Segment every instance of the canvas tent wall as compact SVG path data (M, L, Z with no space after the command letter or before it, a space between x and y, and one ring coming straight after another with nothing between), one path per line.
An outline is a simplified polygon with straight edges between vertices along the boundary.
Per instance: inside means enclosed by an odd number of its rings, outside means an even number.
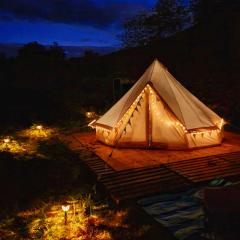
M158 60L154 61L135 84L117 103L98 120L94 124L97 139L111 146L124 147L152 147L174 149L196 148L221 144L223 136L223 119L220 117L195 97L178 82Z

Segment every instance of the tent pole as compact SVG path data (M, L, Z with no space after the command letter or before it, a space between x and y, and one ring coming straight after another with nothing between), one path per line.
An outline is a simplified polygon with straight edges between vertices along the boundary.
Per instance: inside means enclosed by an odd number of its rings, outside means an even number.
M150 148L152 144L151 145L152 141L152 128L151 124L152 125L150 109L150 92L149 87L146 92L146 136L147 148Z
M148 111L149 117L148 115L149 121L149 147L153 146L152 145L152 115L151 102L149 101L151 101L150 97L151 99L151 95L149 92L148 100L149 104L148 105Z

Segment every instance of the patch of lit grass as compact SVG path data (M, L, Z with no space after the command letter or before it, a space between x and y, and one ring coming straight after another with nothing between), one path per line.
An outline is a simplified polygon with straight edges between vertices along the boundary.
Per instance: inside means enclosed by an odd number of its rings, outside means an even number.
M15 133L14 136L4 136L0 137L0 151L4 152L9 152L13 154L20 155L30 155L37 154L37 149L40 141L46 141L53 137L57 136L57 129L55 128L46 127L41 125L34 125L31 127Z
M10 152L15 154L24 153L25 153L27 149L25 144L9 137L4 137L0 139L0 151L5 151Z
M78 239L86 240L131 239L150 239L145 237L147 232L151 232L149 224L135 223L142 217L130 218L129 209L120 210L115 208L110 208L107 201L103 200L101 194L96 194L91 197L93 180L82 167L78 158L78 155L70 151L62 141L56 129L48 128L36 128L36 126L16 133L7 138L5 137L0 138L0 151L11 151L18 154L10 154L14 160L10 158L0 162L10 172L20 169L15 175L5 174L5 169L2 168L5 178L3 182L10 182L9 186L10 192L6 191L6 198L2 198L7 202L9 198L14 200L10 203L5 204L7 211L3 213L0 222L0 239L9 239L13 240L24 239L63 240ZM62 208L62 200L63 196L67 198L70 208L67 212L67 224L65 225L65 214ZM38 134L47 129L47 134ZM19 153L23 153L25 155L18 158ZM12 207L16 201L17 208ZM18 192L19 186L24 187ZM30 162L24 161L29 157ZM17 206L19 200L22 202ZM15 157L19 161L15 161ZM93 199L98 202L96 204Z
M106 222L103 217L97 214L89 216L86 212L86 207L88 204L88 199L82 199L74 201L74 205L70 204L69 212L67 210L67 223L65 224L65 214L62 210L62 206L60 202L45 205L41 210L28 210L20 212L16 215L23 220L21 221L26 223L27 235L28 239L41 239L45 240L65 239L100 240L108 240L112 239L110 232L105 228L100 227ZM13 221L8 221L1 227L5 226L5 230L1 229L5 236L11 236L13 240L21 236L17 231L13 231L7 230L13 223Z
M52 137L57 134L57 130L56 128L52 128L41 125L36 125L36 124L34 125L28 129L23 130L19 132L19 136L26 137L33 139L47 139L51 137Z
M116 236L120 236L116 239L140 239L148 229L136 228L132 229L132 233L129 223L126 223L126 219L129 213L128 209L120 210L110 210L108 205L104 203L97 204L91 203L91 207L92 211L88 212L89 202L89 197L84 197L77 199L69 198L72 200L67 202L69 205L69 209L67 212L67 221L65 224L65 214L62 208L62 201L44 203L39 204L37 209L27 209L16 214L16 218L18 218L18 226L16 226L14 218L4 221L6 223L0 222L0 231L12 239L32 239L53 240L62 239L69 240L67 239L92 240L106 240L115 239ZM24 225L25 230L24 235L17 230L24 227ZM137 238L131 238L134 234Z

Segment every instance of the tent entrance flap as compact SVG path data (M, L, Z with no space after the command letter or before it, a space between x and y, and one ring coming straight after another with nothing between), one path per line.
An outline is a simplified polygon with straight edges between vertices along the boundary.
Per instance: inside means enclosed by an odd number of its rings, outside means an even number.
M169 109L166 105L156 93L152 88L151 91L150 99L151 107L152 130L152 141L154 146L160 145L160 144L166 148L174 147L177 148L186 148L187 144L185 136L185 127L180 123L176 117Z

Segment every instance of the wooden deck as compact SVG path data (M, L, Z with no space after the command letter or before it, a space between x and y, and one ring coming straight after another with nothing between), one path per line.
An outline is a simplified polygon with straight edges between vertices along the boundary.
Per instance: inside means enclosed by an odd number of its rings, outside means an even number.
M161 193L177 192L182 191L200 184L204 184L209 181L219 177L224 178L228 178L232 180L240 180L240 150L238 151L225 152L208 156L197 157L190 159L168 162L152 165L152 161L149 166L139 167L134 166L130 168L121 170L121 169L111 167L116 163L112 162L111 166L109 162L105 161L95 154L95 150L94 145L89 144L85 145L80 141L72 136L68 138L70 148L79 152L79 157L96 177L98 181L112 198L117 203L125 201L134 200L139 198ZM73 146L71 146L71 142L75 142ZM111 161L115 161L115 159L110 159ZM154 151L150 153L154 155Z
M146 167L163 164L166 164L174 162L178 162L181 160L191 160L194 158L199 158L226 153L240 151L240 135L229 132L225 132L225 139L222 145L217 146L208 148L204 148L192 150L171 150L151 149L153 150L145 149L114 149L112 156L109 159L109 155L112 151L112 148L96 141L94 132L89 133L77 133L69 136L75 139L70 143L69 148L78 150L80 144L86 148L93 152L98 156L110 166L117 171L135 168Z
M114 200L118 203L123 201L132 200L145 196L152 195L156 193L177 192L185 190L191 185L187 179L171 171L163 166L154 166L156 167L144 168L140 168L120 171L108 174L103 175L99 182L104 186L106 190Z
M114 173L115 171L112 167L107 164L93 152L92 148L84 145L80 142L78 142L76 138L72 137L71 137L74 142L75 140L75 149L73 149L79 153L79 157L85 164L89 169L95 176L98 179L100 179L103 174L107 174Z
M195 158L190 161L182 161L170 163L166 167L171 170L186 178L193 183L200 183L209 181L216 178L232 178L240 181L240 151L236 152L214 155L206 157L199 158Z

